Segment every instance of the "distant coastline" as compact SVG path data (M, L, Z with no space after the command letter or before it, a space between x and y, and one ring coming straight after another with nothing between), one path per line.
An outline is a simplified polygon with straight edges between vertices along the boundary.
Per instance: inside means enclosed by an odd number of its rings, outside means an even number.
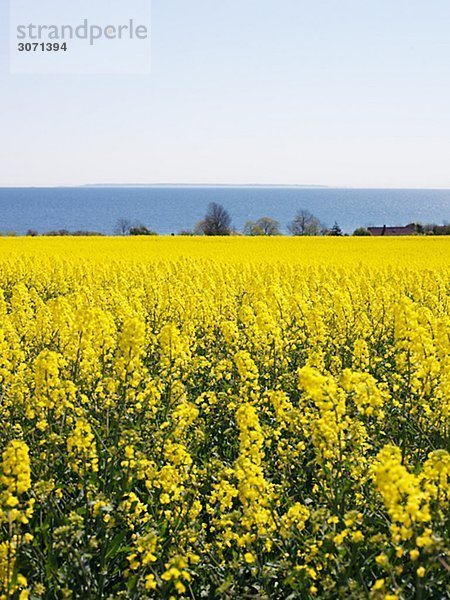
M141 188L145 189L152 188L161 189L165 188L184 189L275 189L326 190L381 191L389 192L390 191L436 191L441 192L450 191L450 187L381 187L337 186L333 186L317 184L269 184L249 183L245 184L235 183L232 184L220 183L112 183L89 183L85 184L59 185L48 185L26 186L0 185L0 190L17 189L70 189L103 188L119 189L130 188L130 189Z

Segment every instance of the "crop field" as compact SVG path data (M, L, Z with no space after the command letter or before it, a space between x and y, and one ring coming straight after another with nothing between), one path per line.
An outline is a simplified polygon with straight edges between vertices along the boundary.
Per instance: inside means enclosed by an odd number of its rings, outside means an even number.
M343 598L393 600L450 598L450 451L450 238L432 238L222 238L175 238L34 238L0 239L0 600L28 599L204 598L276 600Z

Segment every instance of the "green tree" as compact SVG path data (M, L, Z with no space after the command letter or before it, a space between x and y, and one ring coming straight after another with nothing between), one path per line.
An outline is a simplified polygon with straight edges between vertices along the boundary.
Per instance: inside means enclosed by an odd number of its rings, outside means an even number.
M147 228L146 226L142 225L134 225L136 226L130 228L129 234L133 236L152 236L157 235L157 233Z
M352 235L355 236L371 236L371 235L370 231L366 228L362 227L358 227L360 228L355 229Z
M279 222L272 218L268 217L262 217L254 221L247 221L244 227L243 231L244 235L253 236L274 236L281 235L279 228Z
M336 221L332 227L329 231L328 235L333 236L342 236L343 234L341 227L340 227Z

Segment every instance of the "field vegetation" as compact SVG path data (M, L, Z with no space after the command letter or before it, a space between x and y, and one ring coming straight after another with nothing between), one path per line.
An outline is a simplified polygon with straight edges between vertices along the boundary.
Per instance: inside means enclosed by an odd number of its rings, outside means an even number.
M450 345L449 284L450 240L443 238L129 238L30 238L0 240L0 599L162 598L287 599L340 598L402 600L449 597L449 435Z

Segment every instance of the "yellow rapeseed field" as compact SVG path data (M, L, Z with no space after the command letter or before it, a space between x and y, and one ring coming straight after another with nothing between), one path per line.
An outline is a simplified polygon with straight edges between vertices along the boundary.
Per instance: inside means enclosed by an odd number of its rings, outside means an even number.
M227 598L286 599L341 598L399 600L449 598L450 402L450 238L373 239L369 238L175 238L0 238L0 599Z

